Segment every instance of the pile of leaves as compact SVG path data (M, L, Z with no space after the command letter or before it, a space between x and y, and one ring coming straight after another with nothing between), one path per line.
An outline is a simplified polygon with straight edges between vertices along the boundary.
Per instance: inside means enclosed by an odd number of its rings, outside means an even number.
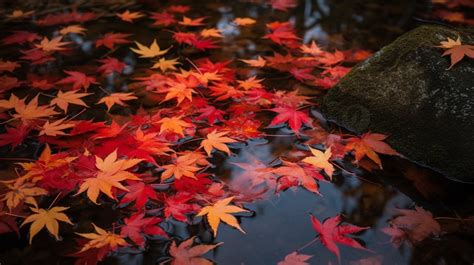
M122 248L145 249L149 240L170 241L167 253L171 264L211 264L202 255L221 244L199 244L194 236L183 241L162 227L170 220L190 224L202 220L207 224L213 237L217 237L220 225L228 225L245 234L235 215L244 215L249 212L244 205L291 188L302 188L320 197L318 182L332 182L333 176L345 171L338 162L342 160L371 169L383 168L379 154L398 155L385 141L386 135L368 132L359 136L330 131L309 113L318 106L315 100L293 87L271 87L262 74L276 71L282 76L312 91L330 90L358 62L370 57L370 52L363 50L340 50L320 47L315 41L304 44L290 21L275 21L266 25L266 33L259 37L274 52L249 58L238 57L231 60L211 60L213 51L223 49L222 39L226 31L206 21L210 18L194 16L188 5L170 5L153 12L125 10L108 16L109 23L145 23L154 33L146 38L136 39L132 30L124 32L106 30L89 34L88 28L104 15L91 11L79 12L72 9L66 12L36 15L34 10L14 10L5 20L23 27L9 32L1 39L1 48L9 51L0 61L0 119L4 127L0 134L0 145L15 163L12 173L1 180L0 233L24 233L20 228L29 229L29 244L40 244L35 236L48 230L58 241L64 229L74 229L77 238L76 251L70 255L76 257L76 264L95 264ZM270 137L275 130L285 136L295 136L301 143L294 151L294 156L282 157L268 164L254 157L246 163L234 163L242 171L234 182L223 181L214 169L225 156L233 156L250 141ZM417 207L416 211L404 210L386 231L398 245L404 239L415 242L440 233L439 226L429 213ZM341 216L336 216L322 222L312 215L311 221L321 243L339 258L340 252L337 243L364 250L361 243L347 236L368 228L341 223ZM65 200L117 208L120 216L107 227L99 227L91 220L71 219L67 212L74 206L64 204ZM278 13L296 7L296 0L273 0L266 3ZM280 264L305 264L311 256L292 252ZM258 21L248 17L239 17L229 24L238 29L251 28ZM71 58L83 58L92 55L94 61L76 59L74 66L64 64ZM75 228L77 222L89 222L89 227ZM161 43L161 35L167 35L172 42ZM459 49L453 44L445 44L442 48ZM21 151L29 150L30 154L21 156Z

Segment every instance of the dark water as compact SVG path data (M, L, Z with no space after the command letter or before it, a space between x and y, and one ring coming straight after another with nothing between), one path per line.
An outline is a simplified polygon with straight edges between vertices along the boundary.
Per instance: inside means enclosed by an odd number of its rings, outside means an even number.
M468 225L455 223L447 223L448 234L438 239L427 239L414 246L406 244L399 249L393 247L389 242L390 238L380 231L396 213L397 208L410 208L416 205L422 206L437 216L468 216L473 214L472 187L449 182L432 172L420 170L426 173L415 180L406 179L404 172L417 167L414 164L397 158L384 157L385 170L369 173L353 168L359 177L343 173L336 175L332 183L320 182L320 191L323 196L318 196L300 188L296 190L288 190L277 195L264 194L262 199L245 205L253 213L240 216L241 225L248 234L242 234L226 225L221 225L215 242L224 242L223 246L206 256L220 264L239 264L258 265L275 264L288 254L298 249L304 254L313 255L309 264L338 264L337 258L318 242L301 249L317 235L311 226L309 214L315 215L321 220L341 213L348 223L371 228L356 236L370 251L357 250L341 246L341 264L352 264L359 259L372 258L386 264L472 264L474 260L474 236ZM423 17L430 12L431 6L423 1L400 0L396 1L353 1L305 0L287 13L273 11L267 6L241 1L172 1L168 2L190 5L193 17L208 16L208 25L214 25L223 31L222 48L205 54L187 50L180 54L174 54L194 59L206 56L219 61L240 58L249 58L255 55L270 55L274 49L260 39L265 33L265 24L274 21L294 21L299 35L306 41L314 39L324 47L343 49L362 48L375 51L395 38L420 23L416 18ZM92 1L79 8L104 13L102 18L87 24L88 32L87 39L78 36L76 41L82 43L84 56L77 58L63 58L59 65L43 71L59 71L63 68L94 61L98 56L91 42L100 33L113 31L134 33L133 39L145 44L157 37L161 47L169 47L171 35L149 27L144 23L128 24L110 20L116 10L123 10L124 5L133 10L156 10L159 1L149 0L136 4L125 1L110 5L103 5L98 1ZM72 228L64 228L62 241L57 242L46 233L41 233L34 239L42 244L27 245L26 229L22 230L22 236L19 240L15 234L0 235L0 264L70 264L74 260L63 256L72 251L74 245ZM232 163L243 162L256 158L265 163L270 163L281 156L289 155L297 144L293 137L269 137L240 146L234 157L217 157L216 175L230 183L239 179L241 170ZM145 252L129 250L122 251L107 259L103 264L155 264L165 260L167 241L151 240ZM102 227L109 225L119 214L111 205L94 206L87 202L70 199L73 221L90 220ZM212 243L212 236L200 218L192 226L168 220L163 227L177 238L184 239L197 234L203 242ZM267 86L290 90L300 85L294 81L278 79L278 73L261 73L256 70L260 77L267 79ZM22 5L45 12L56 4L47 5L43 2L22 3L4 0L1 6L6 10ZM15 157L29 157L37 146L32 144L11 154L8 148L1 148L2 156ZM249 28L238 28L230 22L236 17L252 17L257 19L257 24ZM128 50L118 51L113 56L130 62L130 75L139 66ZM116 92L127 79L112 80L104 88ZM16 23L4 23L0 35L4 35L6 30L21 29L26 26ZM3 163L3 174L11 174L11 164ZM310 95L320 94L302 85L301 90ZM81 232L86 230L90 222L78 223ZM46 33L54 28L28 28ZM7 59L9 50L2 50L0 56ZM285 130L274 130L273 134L287 134ZM93 118L84 114L81 119Z

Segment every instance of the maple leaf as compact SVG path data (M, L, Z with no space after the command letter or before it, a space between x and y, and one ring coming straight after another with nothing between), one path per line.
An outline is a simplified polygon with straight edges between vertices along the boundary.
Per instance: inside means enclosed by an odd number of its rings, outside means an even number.
M301 81L310 80L316 78L310 73L314 70L311 68L300 68L292 67L289 72L298 80Z
M61 29L59 32L62 35L66 35L72 33L82 35L84 35L86 31L86 29L79 25L71 25Z
M105 75L111 74L115 72L120 73L123 71L126 65L126 64L122 62L115 58L110 57L99 60L97 61L103 64L98 68L98 71L102 72Z
M447 49L450 49L456 46L458 46L462 45L460 37L458 36L457 40L452 39L448 37L447 40L448 41L441 41L439 46L436 47Z
M28 104L25 104L25 100L23 99L18 101L15 107L16 114L13 114L13 117L21 119L23 121L27 121L36 119L44 117L52 116L58 114L58 113L48 106L38 106L38 96L37 96L31 100Z
M161 166L166 170L162 173L161 178L162 182L168 179L174 175L175 179L179 179L184 176L191 178L197 178L193 175L201 168L197 167L195 157L193 156L178 156L172 164L165 165Z
M297 6L298 5L298 1L296 0L271 0L270 3L273 9L284 11L288 11L289 8L293 8Z
M16 68L21 67L21 65L16 62L8 61L3 61L1 58L0 60L0 73L4 72L4 71L12 73Z
M320 240L323 245L330 251L334 253L340 261L340 253L339 249L336 244L337 243L348 246L354 248L368 250L359 243L359 242L347 236L347 234L356 233L370 228L368 227L361 227L348 224L344 225L340 225L341 221L340 215L335 216L327 219L322 223L316 218L312 215L310 215L313 228L319 235Z
M144 14L140 12L131 12L128 10L127 10L122 13L116 13L116 14L121 20L132 23L135 22L132 20L135 20L144 16Z
M305 262L308 260L313 256L311 255L297 254L299 253L295 251L285 256L284 260L277 263L277 265L309 265L309 263Z
M355 137L349 138L346 147L347 150L355 150L355 157L356 161L360 161L364 156L366 156L376 163L382 169L382 164L380 158L376 153L379 153L389 155L398 155L398 153L387 144L383 142L388 136L381 134L373 133L366 133L359 137Z
M224 199L219 200L212 205L211 206L207 206L201 209L197 216L207 215L207 220L213 231L214 237L216 237L219 225L221 221L237 229L245 234L245 232L238 223L237 219L230 214L233 213L248 212L248 211L239 207L232 205L227 205L232 201L234 197L229 197Z
M119 204L125 204L130 202L135 201L135 208L138 209L142 209L145 205L149 199L158 200L157 194L156 193L153 187L142 182L135 182L135 183L128 186L127 187L128 191L129 190L121 200Z
M432 213L423 209L422 207L415 207L415 210L399 209L397 210L401 215L394 218L390 222L393 227L400 230L404 232L403 236L405 236L413 242L419 242L425 239L431 235L437 236L441 235L441 227L439 223L434 219Z
M62 36L58 36L50 40L46 37L44 37L40 44L36 44L35 46L40 49L46 52L48 52L61 51L66 49L66 48L62 46L65 46L71 43L69 42L62 42Z
M333 53L327 52L323 52L318 59L318 61L322 64L326 66L332 66L337 64L343 61L345 57L344 55L345 54L340 51L337 50Z
M35 33L27 31L12 31L12 34L11 34L7 36L2 39L3 44L7 45L16 44L20 44L20 45L25 43L32 42L41 38L37 33Z
M84 245L78 253L84 252L90 249L96 249L100 248L107 247L112 251L116 250L119 247L124 246L128 246L128 244L122 236L107 231L99 227L92 223L96 233L75 233L83 237L90 240L88 243Z
M309 54L313 56L317 56L323 53L323 52L318 46L313 39L310 46L305 45L301 45L300 48L301 52L306 53L304 54Z
M116 199L112 192L112 187L128 191L128 189L121 184L120 181L129 180L140 180L137 176L127 171L126 170L134 166L143 160L139 159L127 159L117 160L117 150L111 153L104 159L96 156L96 166L99 171L95 177L90 178L86 178L80 186L79 191L75 194L77 195L87 190L87 195L90 200L96 204L100 192L102 192L112 199Z
M26 137L27 137L30 130L29 126L23 125L25 124L21 124L17 127L6 127L6 133L2 134L0 134L0 146L4 146L9 144L14 148L23 142Z
M334 170L334 166L328 161L331 157L332 153L331 152L331 148L328 148L324 153L316 149L309 147L310 150L313 155L314 156L304 158L302 161L306 163L310 164L317 168L321 169L325 170L324 171L329 177L331 180Z
M168 26L174 24L176 21L174 17L174 15L168 13L168 12L165 11L160 13L156 12L152 12L150 18L155 20L155 22L151 25L156 26Z
M270 110L278 113L278 115L273 118L269 126L274 126L282 123L287 122L292 130L297 134L298 134L302 124L310 125L311 118L304 112L300 111L293 107L281 106L283 107L277 107Z
M63 130L74 127L76 125L72 123L62 123L64 122L66 118L64 118L55 121L51 123L50 124L48 120L42 127L42 128L39 133L40 137L42 135L54 136L53 137L61 135L65 135L67 134L61 130Z
M135 244L144 249L145 243L145 239L143 234L148 235L158 235L167 238L166 232L161 229L157 224L163 220L161 218L153 217L147 217L145 218L143 213L135 213L128 218L124 218L124 224L121 229L120 235L125 238L126 237L130 238Z
M91 84L100 84L96 81L95 77L86 76L84 73L76 71L64 71L65 73L69 75L69 76L56 82L56 84L64 85L65 84L73 84L72 90L78 90L82 88L86 90L90 87Z
M447 69L450 69L456 64L462 60L465 56L472 58L474 58L474 45L452 45L453 46L451 47L444 52L442 56L450 55L451 63L450 67ZM443 45L447 47L451 45L452 44L449 45Z
M249 65L249 66L256 67L264 67L266 64L266 60L264 59L260 56L258 56L257 59L248 59L250 60L240 59L240 61L241 61Z
M186 214L194 213L200 209L200 207L193 203L188 202L193 199L194 196L190 193L184 192L178 192L174 195L166 198L165 202L165 206L164 213L165 217L168 218L172 217L178 221L183 222L187 222L187 218Z
M205 139L201 142L200 146L203 147L207 154L210 156L213 149L213 148L224 152L230 155L230 151L226 144L227 143L232 143L237 142L237 141L231 138L224 136L228 134L228 132L218 132L215 130L210 133L207 134L206 139Z
M38 208L37 203L34 197L45 195L49 193L44 189L36 186L34 183L28 182L23 178L20 179L17 179L11 184L4 182L6 187L9 191L6 192L3 196L2 201L6 201L6 204L10 212L22 202L32 205Z
M207 120L209 124L213 124L218 120L224 120L223 116L225 113L224 111L216 109L214 106L206 106L208 107L200 108L196 111L202 114L196 117L197 120L202 120L207 119Z
M101 38L96 40L96 48L103 46L104 46L112 50L115 48L115 44L124 44L132 42L126 39L126 38L130 36L131 36L131 34L119 33L107 33Z
M297 183L302 186L308 190L317 194L320 194L318 190L318 185L316 180L324 180L324 177L317 172L308 167L302 166L296 163L289 162L287 161L283 161L283 165L271 171L273 173L281 176L287 180L295 179Z
M46 226L47 230L59 241L58 228L59 230L59 225L58 221L65 222L71 225L73 225L67 215L62 212L70 208L68 207L54 207L50 209L46 209L31 208L29 209L35 213L30 215L23 221L22 226L28 223L31 223L29 234L30 234L29 243L31 244L33 239L36 234Z
M265 79L256 79L256 76L254 76L242 81L241 80L237 80L237 83L240 85L238 86L244 89L244 90L257 89L263 88L262 84L260 83Z
M243 17L238 17L234 19L233 23L234 23L239 26L247 26L252 25L256 23L256 20L252 19L253 18Z
M215 28L211 28L209 29L203 29L200 33L201 36L205 38L212 37L218 38L222 38L221 31L221 30Z
M0 100L0 108L8 109L15 108L15 107L20 100L17 96L12 93L11 95L10 93L10 98L8 100L2 99L4 100Z
M202 245L192 246L194 242L195 237L191 237L177 246L175 241L173 241L170 247L169 252L173 259L171 262L171 265L189 265L193 264L200 265L212 265L212 262L202 257L201 256L211 250L224 243L220 243L213 245Z
M168 60L164 58L159 58L161 59L150 68L154 69L158 68L163 72L165 72L170 69L171 70L177 70L175 66L176 65L181 64L178 62L178 58Z
M138 49L134 48L131 48L132 51L140 55L141 58L151 58L155 57L160 56L166 53L170 48L169 48L165 50L161 50L155 38L152 44L148 47L143 45L138 42L135 41L136 46L137 44Z
M189 123L181 119L181 117L174 117L168 118L170 117L165 117L157 122L161 124L160 129L160 133L167 131L171 131L172 132L180 135L184 137L184 128L193 126Z
M131 93L113 93L109 95L102 98L101 99L97 104L99 104L104 103L107 107L107 112L108 110L109 112L113 105L117 104L121 106L127 106L127 105L124 101L132 100L137 99L133 92L129 92Z
M192 19L185 16L184 15L182 21L178 22L180 25L189 26L198 26L205 25L201 22L206 18L204 17L199 18L195 19Z

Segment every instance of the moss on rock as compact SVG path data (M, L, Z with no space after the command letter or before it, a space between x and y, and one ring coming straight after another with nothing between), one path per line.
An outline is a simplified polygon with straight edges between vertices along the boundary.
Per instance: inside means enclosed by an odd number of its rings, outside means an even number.
M323 112L328 119L359 134L369 130L390 135L388 142L402 154L411 159L436 170L455 180L474 183L474 60L466 58L448 71L450 63L449 57L441 57L442 49L435 47L448 37L456 39L459 35L464 43L474 44L474 31L465 29L454 29L438 26L422 26L402 36L376 53L369 59L359 64L334 88L330 90L323 102Z

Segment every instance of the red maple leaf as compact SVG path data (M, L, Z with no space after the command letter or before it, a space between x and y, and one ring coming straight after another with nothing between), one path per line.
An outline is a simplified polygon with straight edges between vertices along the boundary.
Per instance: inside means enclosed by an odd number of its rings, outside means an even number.
M124 44L132 42L126 39L126 38L130 36L131 36L131 34L119 33L107 33L101 38L96 40L96 48L103 46L107 47L107 48L112 50L114 49L116 44Z
M17 127L6 127L6 133L2 134L0 134L0 146L11 145L13 149L14 148L23 142L23 141L27 136L30 130L30 128L23 124L21 124Z
M2 39L2 42L6 45L19 44L30 43L42 38L37 34L32 32L26 31L13 31L12 34L7 36Z
M95 77L86 76L84 73L76 71L64 71L65 73L69 75L69 76L60 80L55 83L58 84L62 85L67 84L73 84L72 90L78 90L82 88L87 91L91 84L100 84L96 81Z
M137 181L127 186L128 192L127 191L125 195L120 201L120 205L135 201L135 208L138 209L142 209L149 200L149 199L158 200L158 198L155 190L152 186L139 181Z
M121 62L117 59L112 57L108 57L97 61L103 64L97 69L97 70L103 74L106 75L116 72L121 74L126 65L125 63Z
M143 213L136 213L128 218L124 218L124 224L121 229L121 236L130 238L135 244L144 249L145 243L145 235L158 235L163 237L168 238L166 232L162 230L163 229L156 224L162 223L162 219L157 217L147 217L145 218Z
M270 110L278 113L279 114L275 117L274 117L270 124L270 126L272 126L286 122L288 122L289 125L292 130L297 134L298 134L301 127L304 124L310 125L310 122L311 118L305 113L301 111L299 111L295 108L282 106L283 107L277 107Z
M370 227L361 227L349 224L341 225L341 219L339 215L326 219L322 224L318 219L311 215L311 220L313 227L318 234L321 242L328 250L332 252L337 256L340 262L340 253L339 249L336 244L337 243L348 246L354 248L368 250L354 239L346 236L349 234L356 233L367 229Z
M173 196L166 198L165 202L165 206L164 213L166 218L172 217L178 221L183 222L187 222L188 220L186 214L197 212L200 208L199 206L193 203L189 203L193 198L192 194L183 192L178 192Z

